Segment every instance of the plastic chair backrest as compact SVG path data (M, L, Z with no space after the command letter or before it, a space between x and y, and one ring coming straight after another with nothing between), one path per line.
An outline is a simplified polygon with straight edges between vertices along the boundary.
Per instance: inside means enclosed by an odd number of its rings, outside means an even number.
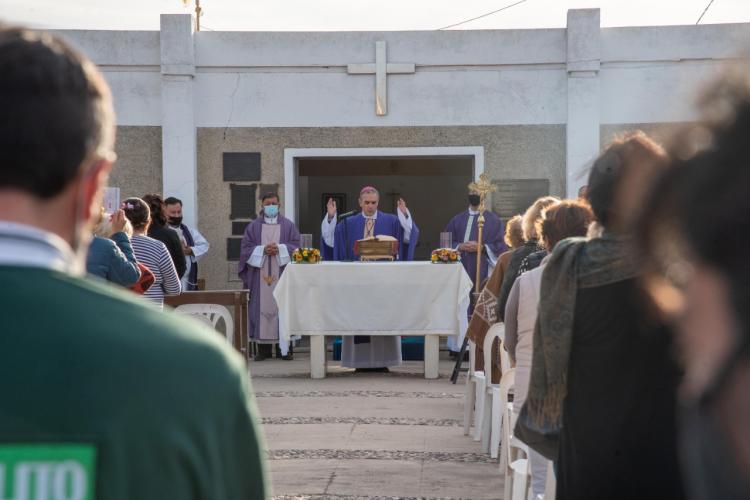
M508 352L505 348L504 343L500 348L501 367L501 371L503 375L509 371L512 368L510 356Z
M500 382L500 399L503 404L509 402L509 395L511 391L514 387L515 381L515 368L511 368L506 372L503 375Z
M469 368L468 372L469 376L466 378L469 379L472 377L475 370L476 349L476 345L473 341L469 340Z
M513 432L512 417L512 409L509 403L509 395L515 384L515 368L511 368L507 372L503 373L500 383L500 401L502 409L503 447L506 456L507 464L511 464L512 460L510 441Z
M175 310L176 312L193 316L197 316L205 318L209 320L212 327L219 332L224 334L227 341L233 345L234 329L234 323L230 312L225 306L214 304L184 304L179 306ZM219 328L219 324L222 319L224 326L224 332Z
M488 373L488 367L492 367L492 345L496 339L498 343L498 349L501 359L501 373L503 374L510 369L510 361L508 353L505 351L504 346L505 328L503 323L496 323L490 327L485 336L483 345L484 353L484 361L485 373Z
M200 314L184 314L186 315L210 328L214 329L214 326L212 322L209 318L210 317Z

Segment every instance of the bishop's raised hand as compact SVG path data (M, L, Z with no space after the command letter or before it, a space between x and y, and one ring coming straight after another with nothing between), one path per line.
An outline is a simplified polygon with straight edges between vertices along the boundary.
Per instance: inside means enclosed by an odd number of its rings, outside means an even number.
M398 210L399 210L406 216L408 216L408 209L405 201L403 198L399 198L398 202L397 203Z
M333 198L329 198L328 202L327 203L327 212L328 218L329 220L335 217L337 210L337 206L336 202Z

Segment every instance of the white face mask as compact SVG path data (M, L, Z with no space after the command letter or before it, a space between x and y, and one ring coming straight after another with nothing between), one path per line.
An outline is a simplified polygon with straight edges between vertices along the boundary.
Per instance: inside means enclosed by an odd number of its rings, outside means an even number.
M273 205L267 205L263 207L263 210L266 217L273 218L277 216L278 216L279 210L279 205L275 205L271 204Z

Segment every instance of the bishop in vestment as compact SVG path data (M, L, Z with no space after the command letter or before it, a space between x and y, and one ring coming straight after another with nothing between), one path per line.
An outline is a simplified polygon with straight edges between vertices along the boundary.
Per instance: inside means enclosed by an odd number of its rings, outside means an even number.
M328 212L324 218L321 225L323 243L332 248L333 259L341 261L355 260L354 247L357 240L381 235L395 237L399 243L399 260L413 260L414 252L419 236L419 231L403 199L398 200L397 216L378 211L379 193L375 188L368 186L361 190L359 200L361 212L337 222L336 203L331 199L328 203ZM401 337L388 337L344 336L342 348L342 366L360 369L377 369L401 365ZM385 313L397 314L397 310Z
M271 356L271 345L279 343L278 307L272 294L285 267L290 261L292 252L300 246L300 235L293 222L279 214L279 199L277 193L270 193L263 196L263 209L258 218L247 226L242 240L239 267L239 275L245 286L250 292L250 302L248 312L249 335L250 341L258 344L255 360L259 361ZM284 359L291 359L291 349Z

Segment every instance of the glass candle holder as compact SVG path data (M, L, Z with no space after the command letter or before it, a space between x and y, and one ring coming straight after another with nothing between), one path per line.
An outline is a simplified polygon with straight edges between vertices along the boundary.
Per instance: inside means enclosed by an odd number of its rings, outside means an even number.
M450 232L441 232L440 235L440 248L452 248L453 243L452 240L452 233Z

